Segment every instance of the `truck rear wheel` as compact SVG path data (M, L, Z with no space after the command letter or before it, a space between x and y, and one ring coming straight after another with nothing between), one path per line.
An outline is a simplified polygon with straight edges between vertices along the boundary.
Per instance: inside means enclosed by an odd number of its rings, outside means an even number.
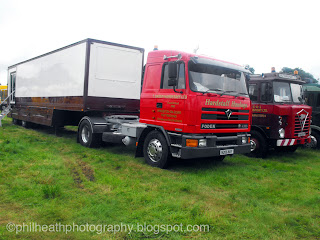
M267 153L268 147L266 138L260 133L260 132L252 130L254 131L251 131L251 136L250 140L251 146L251 153L248 154L248 156L252 157L256 157L261 158L265 157Z
M165 138L162 134L157 131L151 131L147 136L144 142L143 150L146 163L154 167L165 168L167 167L170 158L169 154L169 150L167 142Z
M101 146L102 138L102 134L97 134L92 132L91 124L86 120L82 121L79 127L78 134L78 136L80 144L86 147L92 148L99 147Z

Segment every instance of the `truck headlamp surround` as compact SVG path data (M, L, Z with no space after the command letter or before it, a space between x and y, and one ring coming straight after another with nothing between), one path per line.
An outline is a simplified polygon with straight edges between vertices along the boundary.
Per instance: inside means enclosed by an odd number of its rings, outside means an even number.
M280 138L284 138L285 134L285 130L282 128L280 128L279 131L279 136Z
M243 136L245 137L242 137L242 144L246 144L247 142L247 137Z
M205 139L200 139L199 142L199 147L206 147L207 145L207 140Z

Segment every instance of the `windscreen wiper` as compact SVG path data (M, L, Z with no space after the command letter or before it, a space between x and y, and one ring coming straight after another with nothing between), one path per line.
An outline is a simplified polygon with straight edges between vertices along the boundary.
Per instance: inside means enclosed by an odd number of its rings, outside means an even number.
M223 90L218 88L214 88L216 89L208 89L207 91L203 92L203 94L208 93L210 91L214 91L223 92ZM220 97L222 94L224 93L220 94Z
M235 97L237 97L241 95L246 95L247 97L248 93L247 93L240 92L236 94Z

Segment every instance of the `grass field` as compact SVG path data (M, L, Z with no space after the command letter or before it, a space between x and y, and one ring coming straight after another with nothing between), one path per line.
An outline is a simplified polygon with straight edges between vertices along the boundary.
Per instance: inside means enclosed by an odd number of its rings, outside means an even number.
M0 239L190 239L320 239L320 159L319 152L306 149L299 149L293 154L279 154L272 151L268 159L255 159L240 155L226 158L224 162L219 163L208 160L176 161L165 171L145 165L143 158L134 158L134 150L123 146L108 146L98 149L87 149L76 143L76 132L72 129L62 131L57 138L50 128L26 129L12 124L10 119L6 118L0 131ZM140 231L126 232L75 232L63 233L23 231L17 234L6 229L7 223L24 224L35 223L40 225L63 224L90 224L103 225L132 224L136 226L145 224L154 226L161 225L209 225L209 231L157 232Z

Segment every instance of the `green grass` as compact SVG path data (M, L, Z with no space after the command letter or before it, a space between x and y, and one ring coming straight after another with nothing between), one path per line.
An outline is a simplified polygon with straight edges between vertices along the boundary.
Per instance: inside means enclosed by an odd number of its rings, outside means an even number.
M224 162L220 163L202 159L185 161L175 161L168 170L153 168L145 164L143 158L134 158L134 149L121 146L108 146L98 149L87 149L76 143L76 133L72 127L62 131L58 138L50 128L28 129L12 125L10 119L5 119L0 130L0 239L139 239L143 238L158 239L276 239L320 239L320 159L318 151L299 149L293 154L280 154L271 151L268 159L255 159L240 155L226 158ZM27 232L17 234L6 231L6 226L9 222L20 224L34 222L38 224L100 224L104 225L115 224L143 224L156 225L161 224L210 225L210 232L177 232L161 233L121 232L114 233L108 232L100 234L88 232L61 233Z

